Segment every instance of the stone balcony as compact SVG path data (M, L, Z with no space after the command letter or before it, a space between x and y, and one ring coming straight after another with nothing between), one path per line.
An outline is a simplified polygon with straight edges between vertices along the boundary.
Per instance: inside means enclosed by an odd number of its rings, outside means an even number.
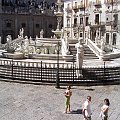
M15 13L20 14L33 14L38 15L45 14L49 16L53 16L54 14L54 10L50 9L45 9L45 10L37 8L31 8L31 9L28 7L16 7L6 6L2 6L2 13L13 14L17 14Z
M78 5L74 5L73 8L73 9L75 13L79 11L79 9Z
M64 10L68 13L72 13L72 8L70 7L68 7Z
M100 1L96 3L93 5L97 8L101 8L102 6Z
M84 11L85 9L86 8L84 4L82 4L77 7L81 10L79 11Z

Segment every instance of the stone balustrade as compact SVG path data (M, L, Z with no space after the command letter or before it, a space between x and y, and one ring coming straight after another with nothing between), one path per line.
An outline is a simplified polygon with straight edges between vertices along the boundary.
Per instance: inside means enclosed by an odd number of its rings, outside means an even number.
M102 51L99 47L98 48L96 44L89 39L86 39L86 43L95 54L100 58L101 58L101 55Z

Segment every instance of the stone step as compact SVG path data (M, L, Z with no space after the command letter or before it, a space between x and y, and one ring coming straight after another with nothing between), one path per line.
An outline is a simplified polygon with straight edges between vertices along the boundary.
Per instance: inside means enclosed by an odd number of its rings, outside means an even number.
M84 59L98 59L98 57L92 52L88 46L84 45ZM77 52L77 49L75 48L75 44L70 44L69 47L71 54L75 56Z

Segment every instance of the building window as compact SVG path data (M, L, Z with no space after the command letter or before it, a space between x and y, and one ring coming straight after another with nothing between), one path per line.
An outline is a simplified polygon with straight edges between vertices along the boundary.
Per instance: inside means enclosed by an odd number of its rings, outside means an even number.
M36 24L36 28L39 28L39 24Z
M113 20L114 26L115 27L116 27L118 23L118 14L114 14L113 18L114 16L114 22Z
M82 37L82 33L80 33L80 37Z
M99 24L99 14L96 14L95 17L95 24Z
M10 28L11 27L11 23L7 23L6 26L6 27Z
M70 27L70 19L67 19L67 27Z
M74 33L74 37L76 38L77 37L77 33Z
M86 17L86 26L88 26L88 19L90 18Z
M113 33L113 40L112 45L116 45L116 33Z
M109 33L106 33L106 43L109 44Z
M75 7L77 7L77 2L75 2Z
M106 21L108 21L108 18L106 18Z
M83 24L83 18L84 17L80 18L80 24Z
M26 26L26 25L27 24L23 23L21 24L24 29Z
M49 24L49 28L52 28L53 27L52 24Z
M67 4L67 8L71 7L70 6L70 4Z
M77 18L74 18L74 27L78 26L77 25Z

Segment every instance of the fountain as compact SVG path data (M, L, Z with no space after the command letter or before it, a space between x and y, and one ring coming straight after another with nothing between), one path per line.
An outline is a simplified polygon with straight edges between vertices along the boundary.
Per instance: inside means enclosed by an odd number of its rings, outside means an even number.
M61 29L61 25L62 21L63 13L61 9L61 8L63 4L64 3L60 0L57 0L56 6L57 4L58 8L57 12L55 12L55 14L57 17L57 29L54 31L53 29L52 31L58 39L60 38L62 33Z

